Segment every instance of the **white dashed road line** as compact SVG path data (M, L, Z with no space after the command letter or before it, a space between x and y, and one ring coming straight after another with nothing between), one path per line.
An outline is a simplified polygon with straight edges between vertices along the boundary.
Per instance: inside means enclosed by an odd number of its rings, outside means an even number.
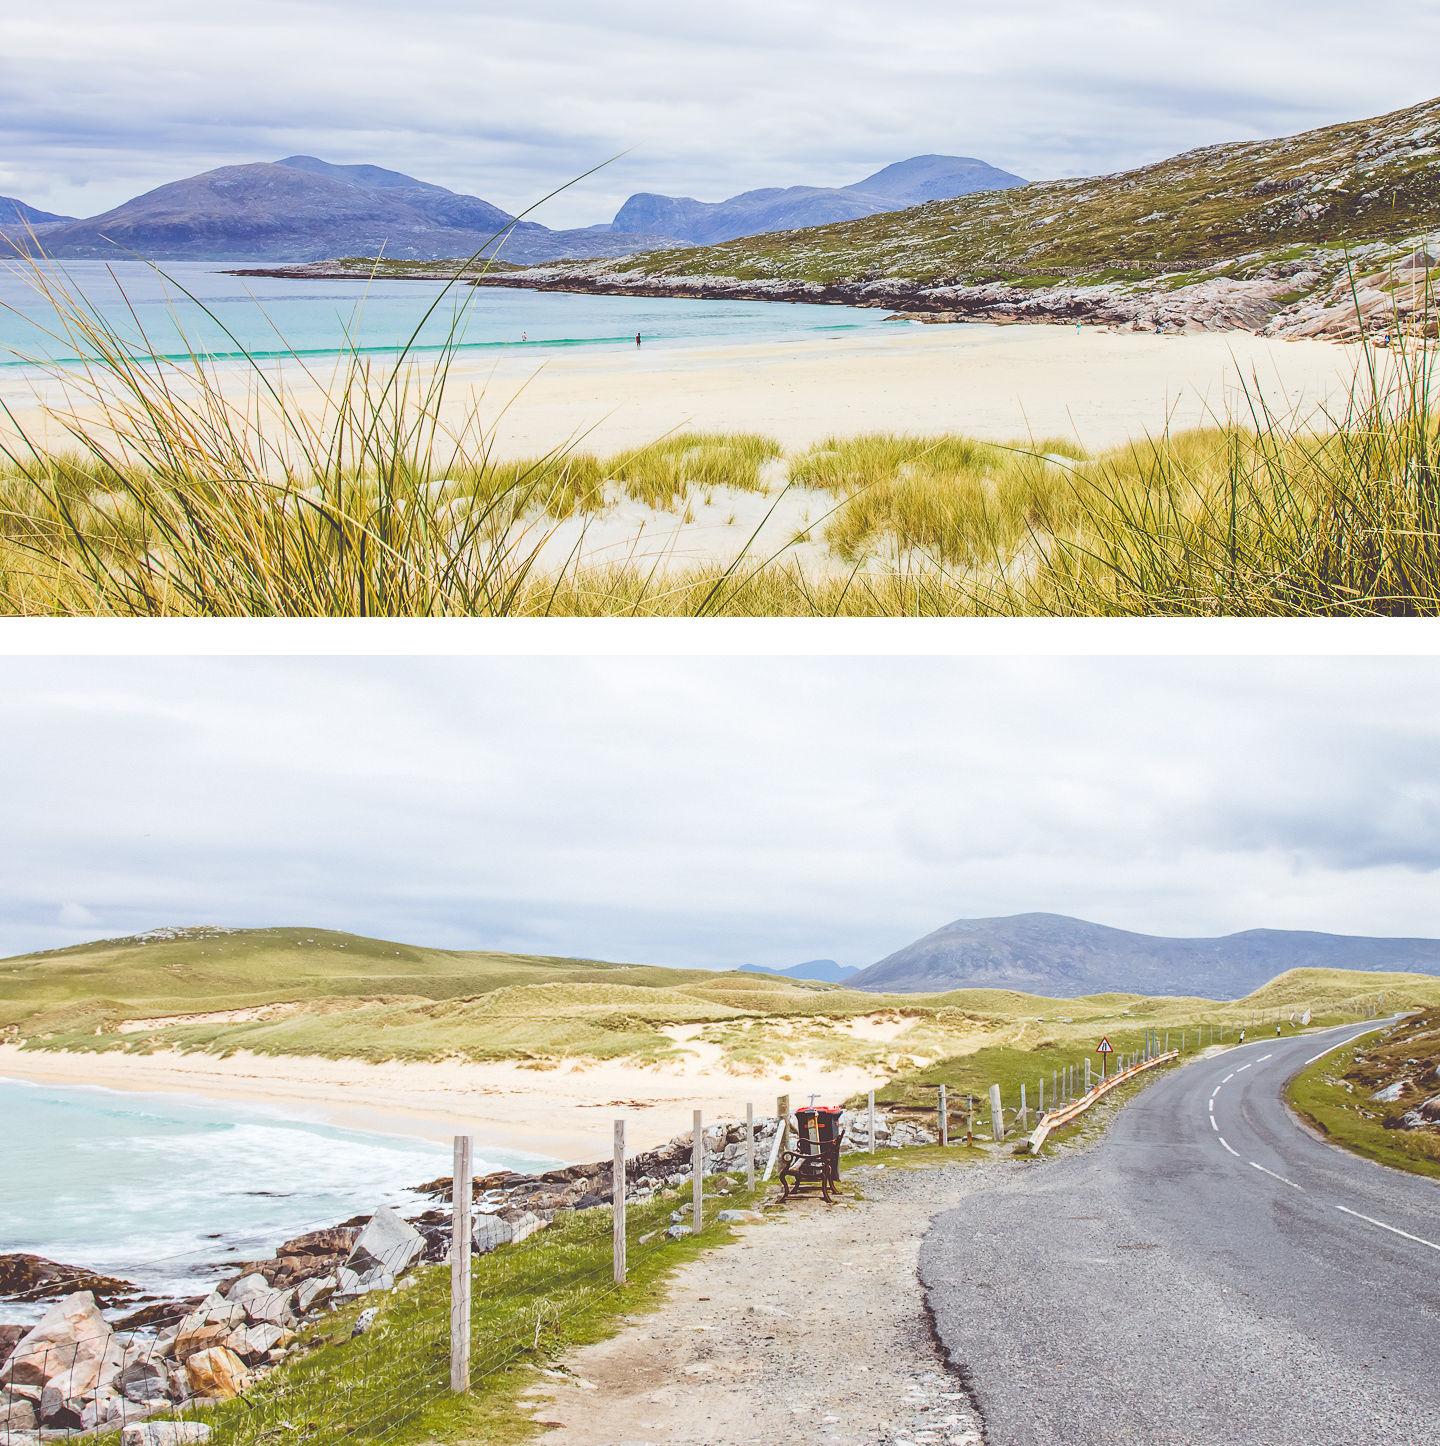
M1303 1191L1304 1187L1279 1175L1254 1161L1249 1161L1252 1167L1272 1178L1295 1189Z
M1336 1205L1337 1209L1353 1217L1394 1234L1440 1252L1440 1244L1430 1241L1341 1205Z
M1239 1158L1239 1153L1230 1146L1223 1136L1219 1136L1219 1141L1224 1148L1234 1157Z

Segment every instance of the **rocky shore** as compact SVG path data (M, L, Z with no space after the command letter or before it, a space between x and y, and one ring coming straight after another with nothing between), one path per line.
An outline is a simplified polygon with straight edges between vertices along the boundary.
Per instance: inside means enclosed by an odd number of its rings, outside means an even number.
M151 1302L109 1322L100 1307L133 1305L140 1293L130 1283L32 1256L0 1256L0 1294L12 1300L54 1300L36 1325L0 1325L0 1446L31 1446L39 1441L121 1430L123 1446L170 1446L208 1440L211 1429L180 1414L238 1396L267 1371L306 1347L307 1333L329 1312L367 1296L405 1287L417 1266L444 1260L450 1245L450 1210L437 1205L408 1220L388 1208L286 1241L267 1259L246 1262L201 1297ZM481 1255L527 1238L550 1225L558 1213L610 1205L612 1166L607 1160L528 1175L503 1170L473 1180L473 1248ZM690 1182L693 1139L688 1132L626 1162L627 1194L637 1201ZM705 1170L717 1195L729 1192L724 1177L745 1172L745 1126L721 1123L704 1131ZM887 1147L933 1144L935 1136L925 1126L877 1113L875 1145ZM774 1117L755 1121L757 1173L768 1158L780 1122ZM848 1150L869 1149L868 1117L847 1112L843 1118ZM419 1188L438 1202L450 1200L451 1180L442 1177ZM373 1313L362 1311L353 1329L366 1330Z
M1436 258L1424 249L1397 255L1393 248L1372 244L1343 257L1324 249L1266 264L1244 256L1191 277L1169 275L1114 280L1101 284L1024 284L1024 277L975 284L919 282L902 278L872 278L841 283L656 274L625 269L625 260L537 266L503 277L476 276L473 284L620 295L816 303L886 308L900 318L934 323L1083 324L1123 331L1186 333L1242 330L1269 337L1349 341L1401 331L1432 338L1437 335L1437 312L1431 291Z
M1190 276L1165 275L1092 283L1032 284L1023 276L975 284L923 282L896 276L834 283L658 273L633 267L626 259L544 264L501 274L478 272L465 277L467 284L602 295L828 304L887 309L898 319L931 323L1080 324L1125 331L1169 333L1243 331L1266 337L1351 341L1399 332L1435 338L1440 314L1433 303L1436 257L1424 249L1397 254L1393 247L1375 244L1342 255L1324 248L1266 263L1255 257L1239 257ZM392 272L374 263L329 261L249 270L234 274L297 279L365 280L380 274L390 279L416 275L413 271Z

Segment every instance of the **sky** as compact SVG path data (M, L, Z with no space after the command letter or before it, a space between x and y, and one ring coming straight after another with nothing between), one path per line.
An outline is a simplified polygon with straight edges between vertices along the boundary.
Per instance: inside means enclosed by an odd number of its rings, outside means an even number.
M1033 180L1114 171L1215 142L1272 136L1414 104L1440 91L1433 59L1440 50L1440 4L1433 0L1264 0L1201 0L1183 7L1146 0L1020 0L1004 7L970 0L738 0L694 7L663 0L533 0L522 6L472 0L249 0L197 7L193 0L52 0L8 9L0 52L0 192L62 214L93 215L158 184L216 166L310 152L335 162L381 164L520 210L599 163L627 154L535 215L554 227L608 220L630 192L648 190L718 199L753 186L852 183L890 161L928 152L974 155Z
M164 926L323 926L412 943L701 966L788 965L821 956L863 966L954 918L1049 910L1147 932L1203 935L1259 926L1440 937L1440 660L684 658L8 659L0 696L0 956Z

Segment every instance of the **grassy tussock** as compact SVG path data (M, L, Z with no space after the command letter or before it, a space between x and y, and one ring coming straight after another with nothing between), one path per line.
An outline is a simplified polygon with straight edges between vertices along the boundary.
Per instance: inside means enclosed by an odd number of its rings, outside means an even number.
M1090 457L1060 438L1015 445L891 434L832 440L786 460L774 440L751 434L678 433L607 458L571 448L523 461L497 461L473 405L458 414L444 403L449 354L419 366L404 352L392 365L356 353L324 379L292 363L324 403L301 406L276 371L257 363L242 399L202 359L183 364L139 357L77 298L40 279L76 353L92 360L63 377L75 405L56 414L70 446L56 456L19 437L0 466L0 609L15 614L314 616L1433 614L1440 605L1440 514L1433 346L1411 341L1366 357L1344 414L1298 421L1272 413L1252 391L1248 423L1158 437ZM719 487L779 496L778 471L791 484L831 496L808 534L829 546L828 562L755 545L709 565L579 565L585 526L621 499L685 516ZM557 529L578 517L581 532L559 547Z

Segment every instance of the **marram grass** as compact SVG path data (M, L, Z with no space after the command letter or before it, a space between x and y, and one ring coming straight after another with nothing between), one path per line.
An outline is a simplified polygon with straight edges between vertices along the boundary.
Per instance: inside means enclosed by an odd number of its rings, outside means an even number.
M68 439L61 451L45 450L8 417L0 476L0 609L12 614L163 616L1236 615L1434 614L1440 606L1440 491L1432 345L1404 340L1386 354L1368 349L1343 412L1299 421L1271 412L1253 387L1246 422L1153 437L1091 456L1060 438L1008 444L891 434L834 439L787 457L772 439L751 434L677 433L609 457L571 446L521 461L495 459L478 408L444 405L450 353L422 364L403 349L390 363L354 352L324 378L294 357L287 372L255 362L244 397L201 357L183 364L140 355L78 296L36 271L81 366L56 375L70 401L51 418ZM581 564L585 529L622 501L685 517L719 488L759 494L757 517L792 487L819 498L801 547L754 543L712 563Z

